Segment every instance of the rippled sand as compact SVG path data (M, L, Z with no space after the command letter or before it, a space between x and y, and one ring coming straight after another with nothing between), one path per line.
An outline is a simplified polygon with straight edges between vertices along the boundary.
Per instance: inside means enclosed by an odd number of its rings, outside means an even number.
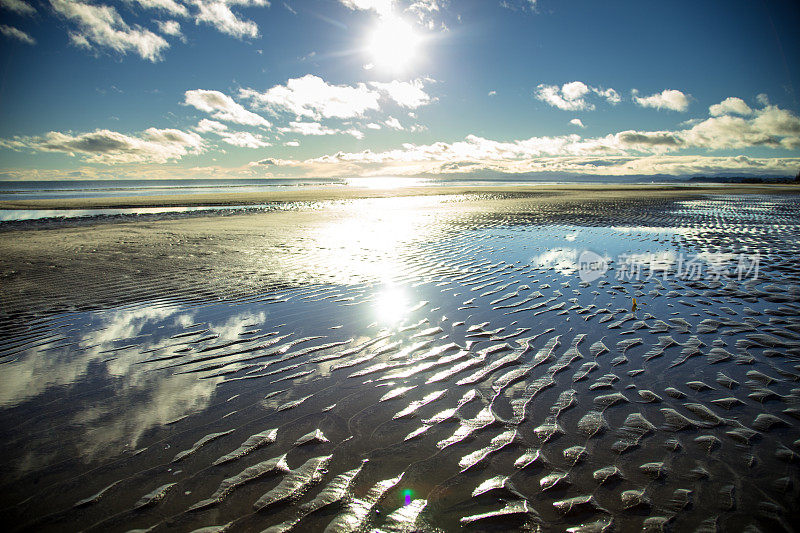
M800 441L800 265L800 199L795 195L620 195L603 198L517 195L506 193L342 200L259 214L73 225L1 232L0 459L2 520L16 529L41 531L153 529L157 531L370 531L661 530L792 531L798 521ZM740 253L760 256L758 276L689 279L678 276L682 258L696 257L704 267L734 266ZM574 263L584 249L612 258L605 276L582 282ZM657 258L660 270L654 276L624 277L619 256Z

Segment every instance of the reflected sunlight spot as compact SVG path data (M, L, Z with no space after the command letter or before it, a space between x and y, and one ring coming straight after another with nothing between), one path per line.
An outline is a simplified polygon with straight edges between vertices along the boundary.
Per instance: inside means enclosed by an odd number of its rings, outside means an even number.
M395 16L386 16L380 20L368 39L367 46L367 51L376 65L382 68L394 70L401 70L410 64L415 59L421 39L414 31L411 26L400 18Z
M407 296L401 289L395 287L386 289L377 296L375 310L376 316L379 321L385 324L394 324L400 321L405 315L409 308Z
M438 208L443 202L443 198L438 196L409 196L404 197L365 199L341 204L334 209L336 215L329 220L309 226L303 238L295 240L291 253L282 250L276 255L258 259L265 265L279 264L284 275L296 280L324 279L344 284L361 283L367 281L381 283L380 287L393 287L395 281L406 275L409 267L408 261L414 258L408 252L415 243L426 242L434 232L434 221L445 216L458 216L457 211L449 211L448 215Z

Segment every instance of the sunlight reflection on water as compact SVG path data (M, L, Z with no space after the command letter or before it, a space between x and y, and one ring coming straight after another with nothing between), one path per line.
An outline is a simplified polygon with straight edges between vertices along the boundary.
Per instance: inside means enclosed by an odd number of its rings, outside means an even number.
M291 253L282 255L285 271L291 271L304 278L327 274L337 283L359 283L366 280L385 283L389 283L407 274L407 261L414 256L405 253L410 245L430 240L437 231L436 225L445 215L437 209L442 199L434 197L364 200L356 204L340 206L341 211L337 216L310 227L302 239L293 243Z
M407 294L401 288L394 286L389 286L377 295L375 309L376 317L380 324L392 325L396 324L405 317L408 311L409 305Z

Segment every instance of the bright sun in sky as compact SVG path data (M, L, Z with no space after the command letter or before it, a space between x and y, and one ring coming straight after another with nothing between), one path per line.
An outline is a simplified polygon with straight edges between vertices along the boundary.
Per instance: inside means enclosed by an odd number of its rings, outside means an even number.
M409 67L416 58L421 40L419 36L408 23L396 16L386 16L381 18L368 37L367 46L367 51L372 62L378 67L385 70L400 71Z

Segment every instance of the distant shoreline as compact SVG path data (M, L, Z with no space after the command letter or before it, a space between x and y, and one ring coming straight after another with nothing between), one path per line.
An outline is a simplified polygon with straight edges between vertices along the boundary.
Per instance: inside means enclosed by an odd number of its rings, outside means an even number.
M0 209L17 210L44 209L101 209L151 207L180 207L256 205L272 203L311 202L399 197L479 194L483 195L546 196L575 199L583 197L590 199L633 197L644 194L654 197L694 196L708 194L800 194L800 184L706 184L687 183L683 184L625 184L599 185L595 184L494 186L427 186L378 189L350 187L324 188L252 192L237 192L108 197L12 200L0 201Z

